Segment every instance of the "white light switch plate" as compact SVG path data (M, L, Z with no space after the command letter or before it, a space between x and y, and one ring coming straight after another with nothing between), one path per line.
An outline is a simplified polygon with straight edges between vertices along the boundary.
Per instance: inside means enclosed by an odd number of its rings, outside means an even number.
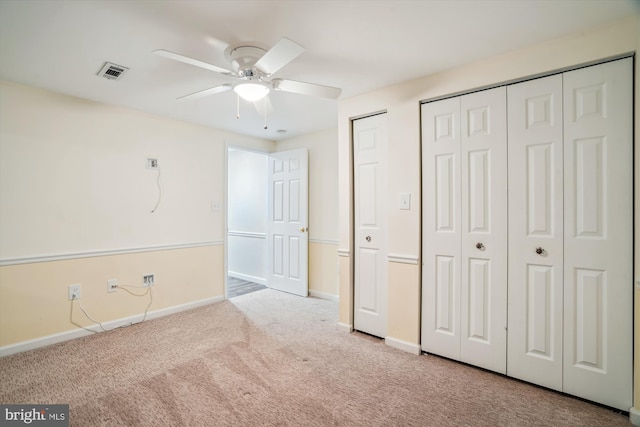
M411 208L411 193L400 193L400 209L403 210L410 210Z

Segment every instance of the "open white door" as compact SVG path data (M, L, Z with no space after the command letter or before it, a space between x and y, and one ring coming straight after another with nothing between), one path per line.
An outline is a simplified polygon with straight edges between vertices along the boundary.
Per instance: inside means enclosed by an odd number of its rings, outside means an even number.
M308 155L306 147L294 150L270 154L269 163L268 216L269 221L268 240L269 267L268 286L274 289L291 293L302 296L308 296Z

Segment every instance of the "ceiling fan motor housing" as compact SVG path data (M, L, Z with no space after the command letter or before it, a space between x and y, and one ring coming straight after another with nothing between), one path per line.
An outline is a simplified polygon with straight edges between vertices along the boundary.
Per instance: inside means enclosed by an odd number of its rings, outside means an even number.
M254 77L259 78L263 77L263 75L255 66L256 62L267 52L265 50L254 46L241 46L235 48L229 52L229 55L233 69L240 77L244 77L250 79Z

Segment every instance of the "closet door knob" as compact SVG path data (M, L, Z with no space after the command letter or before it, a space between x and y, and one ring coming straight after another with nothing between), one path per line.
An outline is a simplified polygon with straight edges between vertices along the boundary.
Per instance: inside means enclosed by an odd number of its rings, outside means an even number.
M538 255L542 255L545 252L543 248L541 247L537 247L536 250L535 250Z
M475 245L478 250L480 250L484 249L484 244L481 242L479 242Z
M366 236L365 239L367 242L371 242L372 238L371 240L371 236Z

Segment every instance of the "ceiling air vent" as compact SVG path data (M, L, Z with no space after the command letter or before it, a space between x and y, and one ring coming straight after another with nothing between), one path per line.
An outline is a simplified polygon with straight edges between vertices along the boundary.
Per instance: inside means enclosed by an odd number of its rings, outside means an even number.
M111 80L116 80L122 77L122 76L129 68L115 64L107 62L102 68L99 72L98 75Z

